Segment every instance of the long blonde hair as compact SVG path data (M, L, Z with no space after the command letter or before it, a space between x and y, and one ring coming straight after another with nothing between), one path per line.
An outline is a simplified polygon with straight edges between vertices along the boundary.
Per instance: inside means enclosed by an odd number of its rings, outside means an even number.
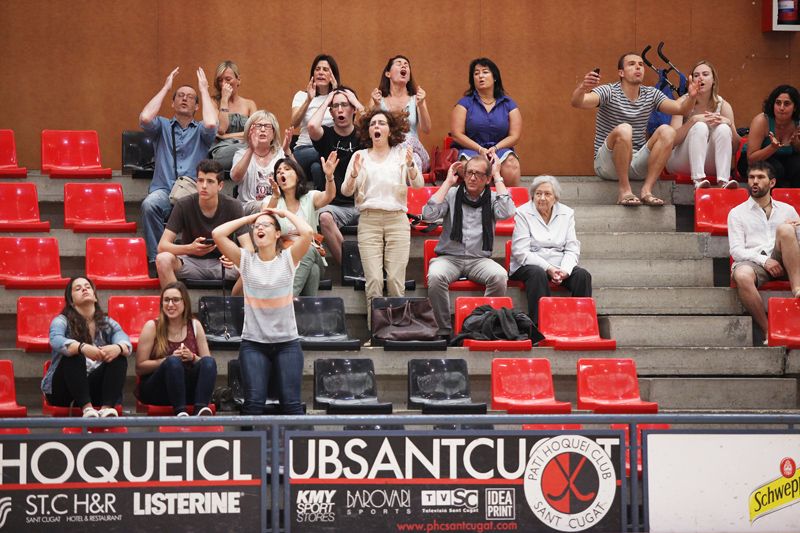
M700 60L693 65L690 71L690 76L693 76L695 69L701 65L707 65L711 71L713 78L713 82L711 90L711 103L713 104L713 108L716 109L722 101L718 94L718 78L716 69L713 64L709 61L705 60Z

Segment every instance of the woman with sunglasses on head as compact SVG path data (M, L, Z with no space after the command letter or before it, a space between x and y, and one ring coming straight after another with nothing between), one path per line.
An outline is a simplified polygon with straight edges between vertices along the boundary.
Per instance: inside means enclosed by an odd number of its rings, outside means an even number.
M65 307L51 322L49 336L52 351L51 364L41 383L41 389L51 405L68 407L74 405L83 409L83 417L117 417L118 413L115 407L121 400L127 366L126 356L132 352L132 346L128 336L116 321L106 315L98 303L94 284L86 277L73 277L65 288ZM102 406L98 411L94 405Z
M318 210L331 202L335 196L336 190L333 174L338 162L338 153L332 150L327 159L321 158L322 167L326 177L325 191L308 190L307 181L302 169L294 160L287 158L278 161L275 166L275 181L272 185L273 193L267 206L280 210L287 210L304 219L315 231L318 226ZM312 244L298 265L294 276L293 289L294 296L317 296L320 280L327 264L320 251L321 247L313 240ZM281 233L287 240L292 241L298 236L296 227L286 218L279 218Z
M200 322L192 317L190 296L186 286L178 280L165 286L161 293L159 318L145 323L141 332L136 357L136 373L141 379L136 392L140 401L152 405L171 405L176 416L188 416L187 405L192 405L196 416L207 416L213 414L209 406L217 375L216 361L211 356L204 330Z
M239 356L245 400L242 415L262 415L267 397L271 374L275 373L278 390L276 394L282 414L302 414L301 393L303 358L295 320L292 289L295 270L311 245L313 230L303 218L287 210L276 210L265 207L261 212L222 224L213 230L212 235L219 249L240 270L244 293L244 324ZM237 246L226 236L247 224L252 224L255 252ZM297 229L297 236L288 248L284 248L279 219L286 218Z
M238 65L232 61L227 60L220 63L216 70L214 83L217 93L211 98L217 110L219 123L217 134L217 140L209 150L209 157L220 162L225 170L230 170L232 166L232 158L242 143L246 142L245 125L248 118L258 109L254 101L238 94L241 81Z

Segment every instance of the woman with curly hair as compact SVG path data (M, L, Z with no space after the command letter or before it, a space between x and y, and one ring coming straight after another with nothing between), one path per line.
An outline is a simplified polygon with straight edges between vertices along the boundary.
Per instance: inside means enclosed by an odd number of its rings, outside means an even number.
M366 281L368 324L370 319L370 305L373 298L381 296L383 292L383 271L385 270L389 296L404 296L405 272L409 257L410 239L410 228L407 216L407 187L421 188L424 184L421 172L414 160L412 149L401 147L409 128L406 117L374 108L359 119L358 128L361 143L368 148L356 152L350 160L341 190L344 195L350 196L355 194L355 204L360 213L358 228L358 244Z
M41 389L50 404L57 406L77 406L83 408L83 417L118 417L115 407L121 400L127 366L126 356L132 352L132 346L128 336L116 321L106 315L98 303L94 284L86 277L73 277L65 288L66 306L51 322L49 336L52 353L51 364L41 383ZM98 411L93 405L101 406Z

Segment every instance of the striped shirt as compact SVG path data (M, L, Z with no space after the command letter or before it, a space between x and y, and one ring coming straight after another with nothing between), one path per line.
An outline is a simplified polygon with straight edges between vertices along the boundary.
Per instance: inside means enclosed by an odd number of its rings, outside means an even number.
M629 124L633 130L633 152L638 151L646 142L646 128L651 112L658 109L661 104L667 97L659 90L651 86L639 86L639 97L634 101L630 101L623 91L620 82L611 84L605 84L591 90L601 98L598 105L599 110L596 116L596 130L594 142L594 152L595 158L603 143L614 128L623 123Z
M290 250L284 250L271 261L263 261L254 253L241 248L240 272L243 280L244 302L244 323L242 339L262 343L274 343L291 341L298 337L293 304L293 280L295 269Z

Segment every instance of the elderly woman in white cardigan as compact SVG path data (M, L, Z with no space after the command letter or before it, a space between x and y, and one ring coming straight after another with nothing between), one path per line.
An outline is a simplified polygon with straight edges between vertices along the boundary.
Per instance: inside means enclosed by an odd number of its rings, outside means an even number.
M524 282L528 300L529 314L534 324L538 325L538 302L541 297L550 295L550 283L563 286L575 297L591 297L591 274L579 266L580 244L576 236L574 210L560 203L561 187L555 177L546 175L536 177L529 189L531 200L517 209L512 240L512 255L510 263L510 279Z

